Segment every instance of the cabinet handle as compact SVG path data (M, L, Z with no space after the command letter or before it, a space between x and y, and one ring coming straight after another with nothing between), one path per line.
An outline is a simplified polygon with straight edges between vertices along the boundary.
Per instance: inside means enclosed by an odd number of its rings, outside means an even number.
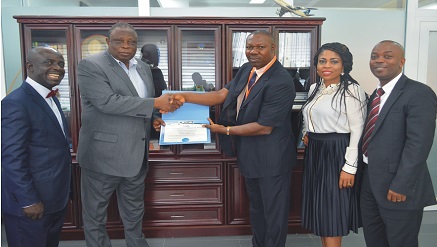
M182 175L185 173L181 172L169 172L169 175Z
M184 197L184 193L177 193L175 194L170 194L170 197Z
M170 218L183 218L186 216L182 215L171 215Z

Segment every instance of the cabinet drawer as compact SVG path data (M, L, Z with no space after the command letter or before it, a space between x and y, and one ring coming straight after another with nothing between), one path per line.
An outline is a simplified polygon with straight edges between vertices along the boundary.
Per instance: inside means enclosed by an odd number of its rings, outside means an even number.
M158 164L150 165L149 171L145 182L152 183L179 182L222 182L222 167L221 163L209 163L207 164Z
M224 223L223 206L212 205L210 206L192 206L188 207L180 206L168 206L146 207L145 214L143 218L143 222L150 226L172 226L203 225L220 225Z
M198 184L190 185L151 185L147 184L145 191L145 201L146 205L159 204L210 204L214 203L215 204L222 203L223 193L223 184Z

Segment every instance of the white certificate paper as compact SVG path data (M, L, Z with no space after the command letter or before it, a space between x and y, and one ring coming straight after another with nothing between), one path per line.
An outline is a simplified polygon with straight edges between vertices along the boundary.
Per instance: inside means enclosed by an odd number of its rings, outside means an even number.
M199 143L204 143L208 142L208 129L201 126L204 124L186 123L167 123L161 131L164 131L163 140L164 143L171 143L175 144L180 143L180 144Z

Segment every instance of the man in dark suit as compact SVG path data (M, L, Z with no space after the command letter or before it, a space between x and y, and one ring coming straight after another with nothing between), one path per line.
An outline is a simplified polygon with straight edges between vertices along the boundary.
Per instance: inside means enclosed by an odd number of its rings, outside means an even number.
M45 247L58 246L60 235L69 198L71 175L71 159L67 123L57 98L51 92L53 87L59 85L65 74L63 56L57 51L51 48L38 47L31 50L27 56L26 68L28 76L21 86L2 100L1 124L2 160L1 182L2 188L2 213L9 247Z
M363 134L362 146L364 166L364 175L361 193L361 205L364 235L367 246L376 247L411 247L418 246L418 236L423 214L423 210L425 206L436 204L435 194L426 162L433 142L435 127L437 103L436 95L431 88L424 84L410 79L401 73L405 62L403 46L393 41L386 40L380 42L373 48L370 60L370 68L372 72L379 80L377 97L376 89L369 101L367 125ZM377 118L373 126L368 126L372 121L372 116ZM376 116L373 115L372 110L380 113ZM377 104L371 102L379 102L379 110Z
M154 99L155 92L150 67L140 60L134 58L137 48L137 34L134 28L126 23L117 23L111 27L107 40L108 50L81 60L78 66L78 80L82 104L82 124L79 135L79 141L77 158L81 169L81 181L82 213L84 224L85 239L88 246L111 246L106 229L106 211L111 195L116 191L119 211L125 230L126 246L139 247L149 246L142 232L142 221L144 213L144 182L148 169L148 152L151 123L158 125L162 120L156 115L152 115L155 109L173 112L179 106L171 104L169 95L163 95Z
M210 124L205 126L213 132L221 134L221 147L229 153L234 144L240 172L245 178L246 186L250 202L250 217L253 235L252 242L254 247L280 247L285 245L288 228L288 215L290 199L291 170L296 163L296 148L291 126L292 105L296 94L292 78L289 74L277 60L275 54L275 44L273 36L267 31L256 31L248 36L246 43L246 55L249 61L241 67L236 76L221 90L201 94L189 93L174 95L175 100L212 106L223 103L223 110L217 125L209 118ZM235 137L235 142L227 142L223 137Z

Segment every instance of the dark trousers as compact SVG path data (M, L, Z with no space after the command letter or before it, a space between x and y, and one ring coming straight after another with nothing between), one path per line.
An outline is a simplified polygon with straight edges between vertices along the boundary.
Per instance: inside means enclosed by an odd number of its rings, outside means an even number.
M273 177L253 178L245 178L247 192L250 200L250 217L253 236L252 241L253 247L281 247L285 246L286 239L288 231L288 217L290 201L290 194L291 172L287 172L287 173Z
M60 235L62 228L66 211L66 206L63 210L53 213L45 215L40 219L34 220L28 217L3 214L3 218L8 246L11 247L56 247L59 245Z
M365 169L361 191L361 209L364 235L367 247L418 247L418 236L422 220L423 212L423 208L418 210L397 210L382 208L378 205L370 186L367 168Z

